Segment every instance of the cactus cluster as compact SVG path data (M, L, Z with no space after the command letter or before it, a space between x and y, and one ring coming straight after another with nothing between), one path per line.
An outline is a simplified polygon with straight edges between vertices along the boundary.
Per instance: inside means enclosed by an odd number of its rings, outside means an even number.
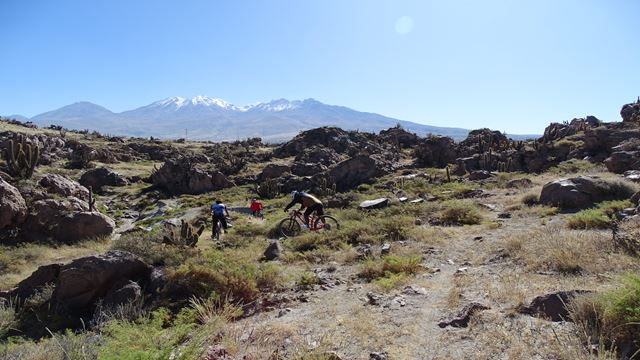
M19 135L16 140L8 140L5 152L8 172L12 177L20 179L27 179L31 177L39 160L40 152L40 147L37 145L27 143L23 135Z
M259 197L264 199L268 199L275 198L280 192L280 185L276 179L268 179L261 183L262 184L257 185L255 190Z
M177 245L189 246L193 247L197 244L199 237L205 229L205 224L202 224L197 228L182 218L181 223L180 230L174 229L169 230L169 234L164 236L163 241L168 244Z
M335 194L337 189L336 185L335 180L334 178L328 175L325 175L318 180L318 195L323 196L330 196Z

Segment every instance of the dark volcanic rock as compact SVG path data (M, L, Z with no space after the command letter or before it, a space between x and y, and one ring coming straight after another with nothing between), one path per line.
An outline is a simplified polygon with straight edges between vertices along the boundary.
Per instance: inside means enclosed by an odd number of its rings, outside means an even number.
M222 189L234 186L234 183L227 179L227 177L219 171L213 171L209 172L196 167L194 162L191 159L183 158L167 160L161 168L153 172L151 176L153 183L171 194L199 194Z
M480 311L490 309L490 308L479 303L474 302L467 305L454 317L444 320L440 321L438 324L439 327L444 328L448 326L457 327L467 327L470 320L473 315Z
M97 168L88 171L83 174L80 179L80 184L88 188L92 188L93 190L100 191L103 186L123 186L128 185L128 180L119 174L109 169L105 168Z
M526 306L519 308L519 312L525 314L539 317L553 321L562 321L570 319L570 314L567 307L576 296L584 293L588 293L588 291L578 290L574 290L570 291L562 291L539 296L533 299L529 306Z
M152 269L133 254L122 251L111 251L104 254L80 258L62 266L56 282L52 298L52 307L59 311L79 315L91 313L98 299L104 298L116 283L129 280L148 279Z
M540 203L546 205L557 206L564 209L581 209L593 206L596 203L609 200L620 200L629 198L631 195L617 185L606 181L596 177L582 176L568 179L561 179L545 184L540 195Z
M363 155L359 155L339 163L334 167L329 170L329 176L334 179L337 191L346 191L356 186L369 181L373 179L384 175L392 171L393 167L387 162L371 156Z

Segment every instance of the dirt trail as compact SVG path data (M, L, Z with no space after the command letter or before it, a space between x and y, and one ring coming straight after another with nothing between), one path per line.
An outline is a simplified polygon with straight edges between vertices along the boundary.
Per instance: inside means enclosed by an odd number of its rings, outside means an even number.
M549 327L549 333L569 331L570 324L556 324L522 315L512 316L518 300L526 301L547 291L561 290L576 280L562 280L546 274L535 274L540 284L528 284L518 280L523 270L509 258L501 247L505 241L516 234L541 228L547 224L562 222L562 214L542 219L538 215L516 213L512 218L498 219L499 210L505 207L501 203L496 209L485 213L486 219L496 219L495 223L458 228L442 228L449 235L433 244L408 241L402 244L394 243L393 247L403 247L422 254L426 271L409 279L406 286L427 290L425 294L414 294L404 291L404 286L385 294L373 285L359 280L356 276L360 265L313 264L311 270L342 281L334 287L315 286L315 290L294 292L291 297L298 297L304 292L307 302L295 301L281 305L278 309L261 313L235 323L236 327L246 329L258 326L271 332L284 334L284 343L305 344L310 348L316 347L336 352L344 359L368 359L371 352L388 352L392 359L509 358L513 357L500 353L510 347L508 343L519 339L498 340L497 348L492 348L491 325L485 333L476 333L472 328L482 328L486 325L478 325L467 328L439 328L439 321L454 315L468 303L478 302L491 308L475 316L481 319L490 319L497 326L511 327L528 332ZM367 295L373 292L383 296L373 305ZM534 336L532 342L541 341L544 336ZM539 358L545 358L550 353L542 351ZM505 198L501 197L492 201L504 202ZM585 284L594 279L585 279Z

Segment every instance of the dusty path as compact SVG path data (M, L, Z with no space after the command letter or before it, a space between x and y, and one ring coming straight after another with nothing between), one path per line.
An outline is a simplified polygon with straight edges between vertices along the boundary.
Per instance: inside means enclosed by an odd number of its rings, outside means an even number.
M425 293L417 295L403 287L387 293L355 277L360 265L314 264L310 269L331 281L338 280L334 287L316 286L314 290L301 290L290 295L295 298L303 294L304 302L297 300L238 322L235 326L249 332L258 327L271 334L280 334L282 344L304 344L308 347L337 352L343 359L369 359L370 352L386 352L394 359L518 358L517 351L511 354L507 351L525 343L534 358L546 358L554 350L548 349L536 353L535 343L548 341L553 332L566 333L571 325L553 323L521 315L511 316L519 301L526 301L547 291L561 290L575 285L576 280L540 274L528 274L526 278L536 277L536 283L527 283L524 271L504 255L503 241L518 232L524 232L545 226L538 216L521 215L498 221L502 226L481 225L459 228L443 228L444 237L427 243L410 242L392 245L423 254L425 271L408 280L406 285ZM478 302L491 308L479 314L468 328L440 328L437 322L456 313L462 307L471 302ZM383 296L373 305L367 295L372 292ZM545 224L562 221L560 215L544 220ZM486 218L496 218L499 210L485 213ZM514 333L498 330L504 326ZM593 279L584 279L583 285L587 284Z

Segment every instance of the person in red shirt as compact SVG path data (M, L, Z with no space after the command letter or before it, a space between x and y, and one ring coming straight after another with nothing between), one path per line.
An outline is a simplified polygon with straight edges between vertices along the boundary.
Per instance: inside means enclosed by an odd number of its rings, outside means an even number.
M260 201L254 198L251 201L250 209L253 216L260 216L262 215L263 205Z

